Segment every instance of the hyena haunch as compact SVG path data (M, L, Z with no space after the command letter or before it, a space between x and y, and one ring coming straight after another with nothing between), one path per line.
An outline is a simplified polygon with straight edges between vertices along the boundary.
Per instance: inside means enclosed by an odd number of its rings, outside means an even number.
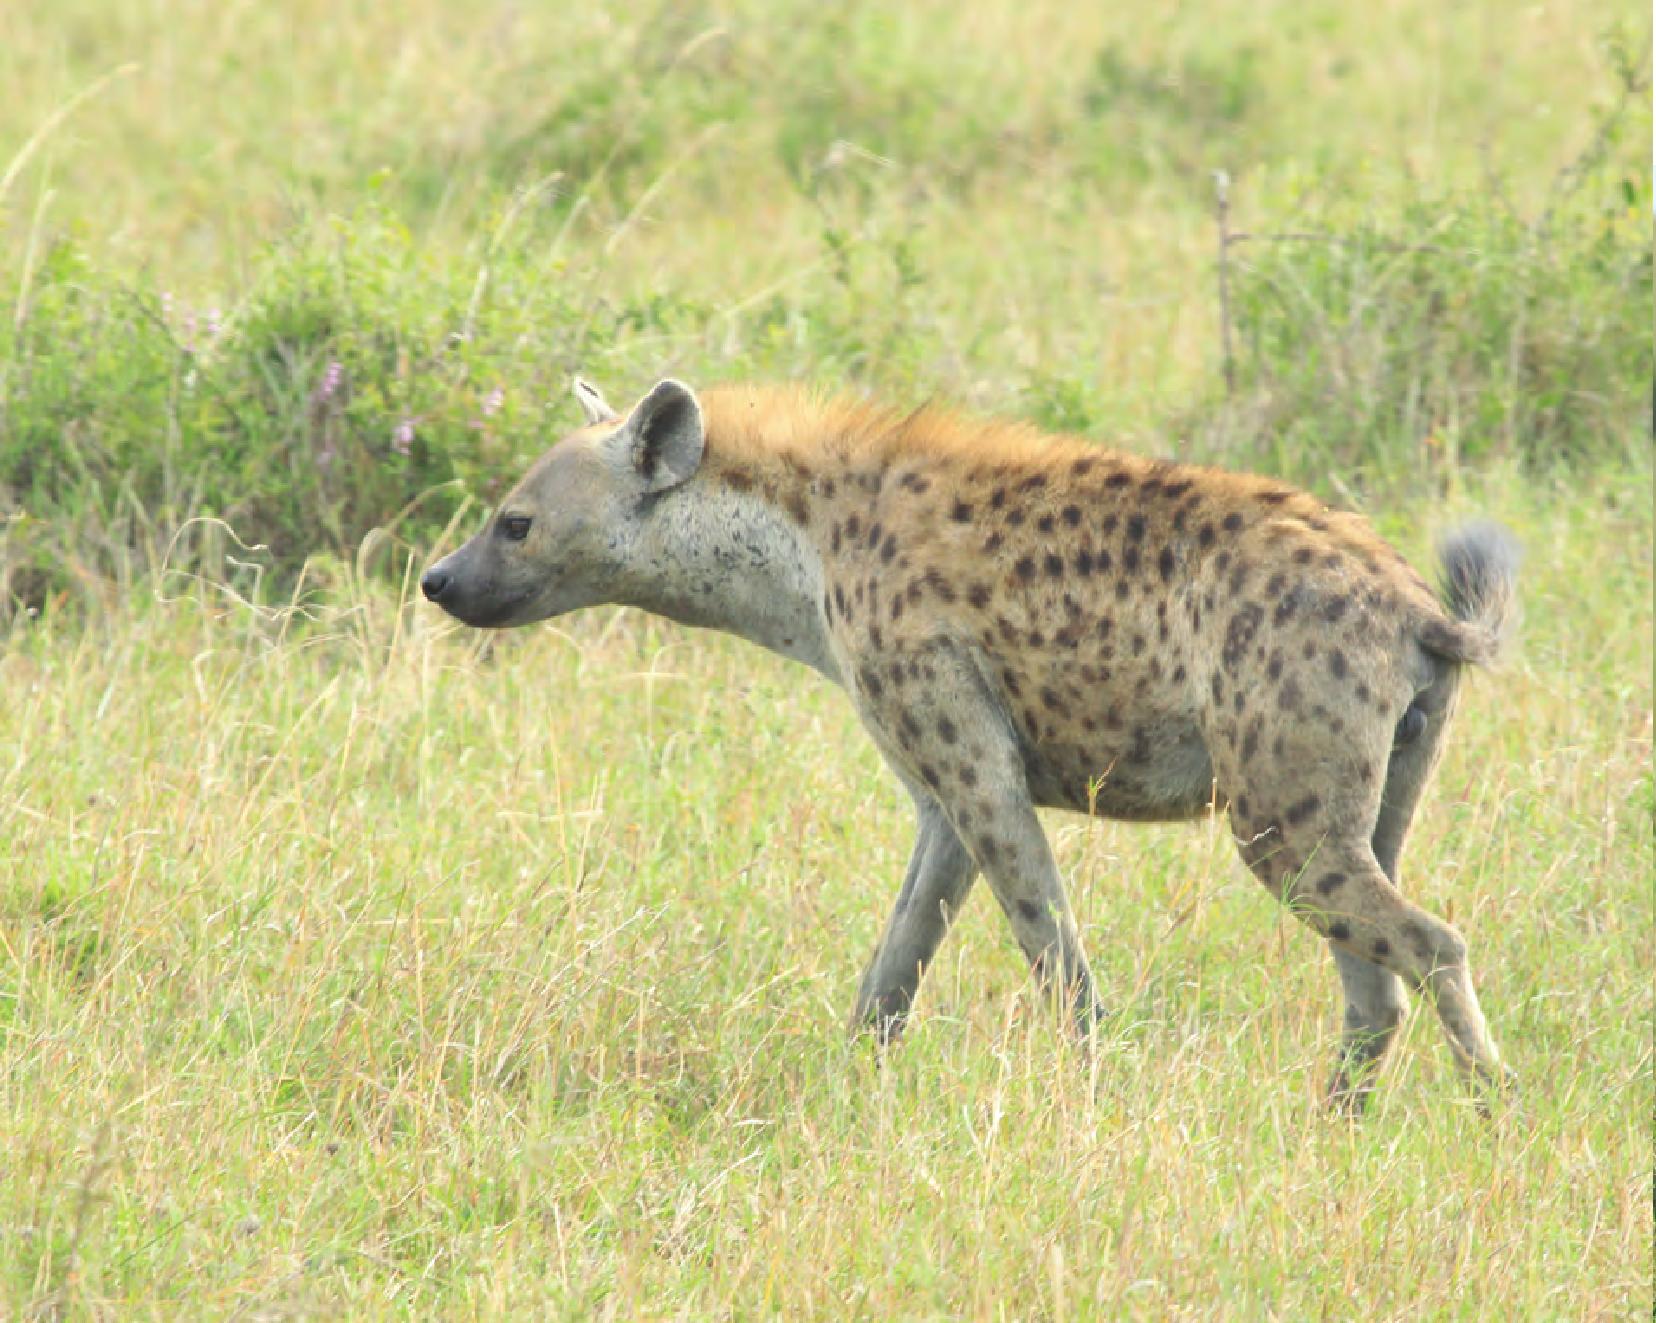
M1464 531L1443 546L1444 601L1360 519L1268 479L1152 461L1005 423L961 421L930 409L907 415L791 391L735 387L697 393L666 379L622 419L584 382L575 386L589 423L536 462L482 531L423 575L424 594L468 625L516 627L596 603L632 604L687 624L726 630L809 665L841 686L918 808L918 834L906 877L857 997L855 1020L888 1039L902 1027L922 975L981 870L1042 984L1062 994L1083 1029L1096 1015L1093 986L1073 916L1035 807L1056 806L1133 820L1179 820L1227 810L1244 863L1332 946L1346 996L1345 1033L1330 1100L1357 1109L1405 1010L1405 984L1429 992L1461 1067L1484 1082L1503 1071L1478 1005L1460 933L1408 901L1396 886L1403 837L1439 751L1463 664L1492 658L1512 599L1515 559L1508 537L1492 525Z

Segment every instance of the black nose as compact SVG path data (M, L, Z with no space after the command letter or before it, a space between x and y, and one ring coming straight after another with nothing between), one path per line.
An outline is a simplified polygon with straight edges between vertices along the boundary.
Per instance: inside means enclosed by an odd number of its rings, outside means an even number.
M447 572L437 568L426 570L421 580L421 589L427 599L434 602L439 601L450 582L450 576Z

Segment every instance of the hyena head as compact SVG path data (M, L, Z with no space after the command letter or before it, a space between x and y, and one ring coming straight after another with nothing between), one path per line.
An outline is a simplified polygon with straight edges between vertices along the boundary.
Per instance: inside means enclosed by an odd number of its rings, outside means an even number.
M579 608L618 600L631 560L630 552L660 496L692 477L700 465L705 443L701 408L689 387L670 379L659 382L623 420L588 383L577 380L574 389L589 422L538 460L473 538L425 572L420 585L426 597L466 624L489 629L525 625Z

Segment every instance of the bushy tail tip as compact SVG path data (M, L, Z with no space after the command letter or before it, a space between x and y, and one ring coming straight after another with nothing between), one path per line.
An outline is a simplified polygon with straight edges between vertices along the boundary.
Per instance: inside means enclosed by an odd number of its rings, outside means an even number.
M1517 541L1505 527L1489 520L1459 526L1445 534L1438 544L1442 602L1452 618L1428 623L1420 641L1431 651L1455 662L1486 664L1496 659L1512 624L1516 605L1516 578L1521 555Z

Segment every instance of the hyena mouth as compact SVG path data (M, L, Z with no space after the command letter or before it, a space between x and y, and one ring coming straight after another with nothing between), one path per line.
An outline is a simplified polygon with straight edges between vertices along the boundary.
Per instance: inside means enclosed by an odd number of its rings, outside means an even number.
M489 596L468 601L457 596L458 600L439 600L438 605L461 623L475 628L490 629L508 628L516 623L521 612L535 594L531 590L507 597Z

